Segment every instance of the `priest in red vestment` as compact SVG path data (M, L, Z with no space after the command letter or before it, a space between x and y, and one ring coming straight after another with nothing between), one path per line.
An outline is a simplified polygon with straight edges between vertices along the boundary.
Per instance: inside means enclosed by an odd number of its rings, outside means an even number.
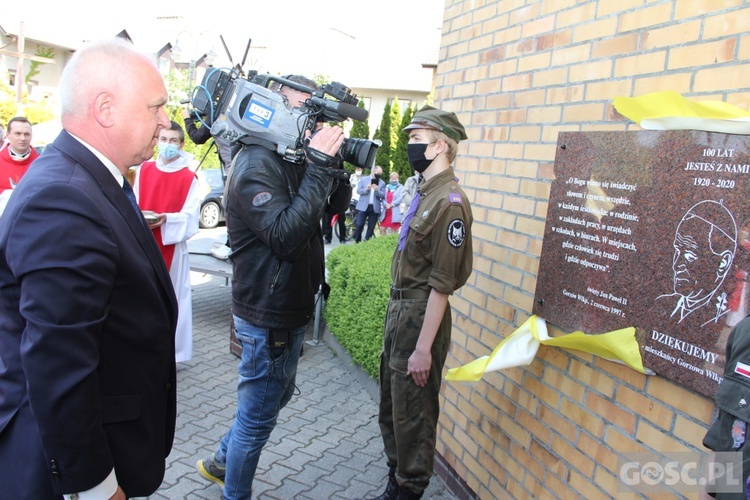
M13 118L8 122L6 138L7 146L0 148L0 212L1 214L12 190L26 172L31 164L39 155L31 145L32 135L32 127L27 118L18 116Z

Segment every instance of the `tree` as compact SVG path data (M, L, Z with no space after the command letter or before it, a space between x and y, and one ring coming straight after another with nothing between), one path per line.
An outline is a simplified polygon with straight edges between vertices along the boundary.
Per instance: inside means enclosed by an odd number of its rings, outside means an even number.
M397 158L396 151L398 140L401 130L400 126L402 119L401 107L398 97L395 97L391 106L390 119L390 162L389 167L386 172L385 166L383 171L384 178L388 179L391 172L395 170L395 166L394 163Z
M46 99L38 102L29 100L29 95L25 92L22 95L20 110L17 101L15 91L10 89L6 84L0 82L0 122L5 126L10 119L16 116L25 116L30 122L33 125L53 119L55 115L52 109L49 105Z
M403 184L408 177L412 175L412 169L408 162L406 147L408 143L408 132L403 132L403 129L408 126L416 111L416 107L413 105L407 107L401 120L398 130L396 145L393 151L392 162L393 160L393 170L399 173L399 181Z
M386 171L390 172L391 164L391 100L389 99L386 103L380 125L376 132L376 139L380 140L382 143L377 152L375 165L379 165L383 168L384 176Z
M352 125L349 134L350 139L369 139L369 126L366 120L364 121L360 121L352 120L353 124ZM354 165L348 162L345 162L345 168L348 172L352 173L354 170ZM365 110L364 102L360 100L357 107Z

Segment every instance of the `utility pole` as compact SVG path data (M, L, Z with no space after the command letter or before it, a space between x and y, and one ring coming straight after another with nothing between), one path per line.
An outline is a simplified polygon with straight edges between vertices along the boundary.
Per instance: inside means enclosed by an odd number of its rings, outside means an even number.
M17 103L20 111L22 103L22 97L24 78L23 64L24 60L25 48L24 23L20 22L19 32L17 40L17 63L15 84L16 84Z

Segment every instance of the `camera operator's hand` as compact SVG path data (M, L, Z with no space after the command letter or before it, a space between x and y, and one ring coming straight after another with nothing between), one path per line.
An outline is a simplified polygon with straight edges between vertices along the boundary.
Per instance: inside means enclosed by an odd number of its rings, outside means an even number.
M325 127L321 129L311 137L309 142L308 147L315 149L330 156L335 156L343 143L344 139L344 133L342 128L337 126L333 126L329 127Z
M306 134L305 145L305 151L307 156L308 162L319 166L335 168L342 168L344 162L336 156L345 139L342 128L335 126L332 127L325 127L317 131L311 136L309 130Z

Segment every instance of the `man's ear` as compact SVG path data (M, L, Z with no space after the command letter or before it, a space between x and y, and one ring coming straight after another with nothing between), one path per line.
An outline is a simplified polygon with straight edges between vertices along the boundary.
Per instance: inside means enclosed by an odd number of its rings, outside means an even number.
M448 146L447 142L443 139L438 139L436 142L436 146L439 148L438 153L439 154L443 153L447 153L449 149Z
M113 106L113 95L105 91L97 95L94 102L93 116L102 128L108 128L114 125Z
M732 265L734 256L733 252L726 250L721 254L721 260L717 269L717 279L724 279L726 276Z

